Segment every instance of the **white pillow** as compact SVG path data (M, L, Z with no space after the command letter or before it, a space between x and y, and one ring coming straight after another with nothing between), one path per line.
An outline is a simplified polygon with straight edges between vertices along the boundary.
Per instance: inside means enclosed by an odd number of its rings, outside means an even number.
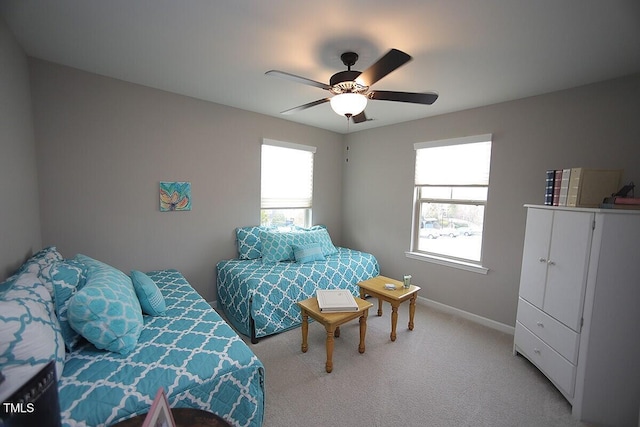
M9 279L14 282L10 287L0 298L0 353L0 366L6 381L0 384L0 401L3 401L41 369L51 360L55 360L57 377L60 378L64 366L65 350L60 327L54 309L50 294L35 272L25 272Z

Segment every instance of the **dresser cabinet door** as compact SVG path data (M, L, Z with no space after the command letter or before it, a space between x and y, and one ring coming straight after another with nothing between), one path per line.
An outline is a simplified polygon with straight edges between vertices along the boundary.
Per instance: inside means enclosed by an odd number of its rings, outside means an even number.
M586 277L590 252L594 214L589 212L536 209L528 209L519 296L575 331L580 332Z
M547 265L547 277L543 308L545 312L575 331L579 332L582 316L586 280L591 244L594 214L589 212L554 211L551 242Z
M538 209L528 209L527 216L520 284L519 296L542 310L544 300L546 276L547 272L547 261L549 252L553 219L553 211Z

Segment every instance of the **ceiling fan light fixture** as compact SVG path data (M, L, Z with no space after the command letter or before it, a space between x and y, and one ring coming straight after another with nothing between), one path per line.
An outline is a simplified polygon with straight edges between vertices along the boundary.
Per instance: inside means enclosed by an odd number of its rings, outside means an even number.
M364 95L356 93L341 93L333 96L330 100L331 107L338 115L350 117L360 114L365 108L367 104L367 97Z

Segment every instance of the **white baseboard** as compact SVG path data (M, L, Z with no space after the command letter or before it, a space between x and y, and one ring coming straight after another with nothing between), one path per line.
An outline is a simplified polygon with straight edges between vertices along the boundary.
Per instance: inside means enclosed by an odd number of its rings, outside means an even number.
M460 309L437 302L418 295L417 302L418 303L434 309L450 314L455 315L490 328L509 334L514 335L515 327L511 326L486 318Z

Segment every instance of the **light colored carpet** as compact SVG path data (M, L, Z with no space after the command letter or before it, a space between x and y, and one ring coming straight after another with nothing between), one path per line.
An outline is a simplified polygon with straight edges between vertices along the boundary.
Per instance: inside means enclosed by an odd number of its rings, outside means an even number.
M587 426L572 418L570 405L546 378L522 356L512 356L513 336L477 324L470 321L417 304L414 331L407 330L408 302L400 307L396 342L390 341L390 306L384 303L382 318L376 315L378 301L371 299L375 306L369 311L365 354L358 353L359 331L358 321L353 321L341 327L341 336L335 340L333 373L325 373L325 330L316 322L309 324L309 351L302 354L300 328L262 339L257 345L248 344L264 364L266 373L266 402L264 427L307 426L405 426L409 427L432 426Z

